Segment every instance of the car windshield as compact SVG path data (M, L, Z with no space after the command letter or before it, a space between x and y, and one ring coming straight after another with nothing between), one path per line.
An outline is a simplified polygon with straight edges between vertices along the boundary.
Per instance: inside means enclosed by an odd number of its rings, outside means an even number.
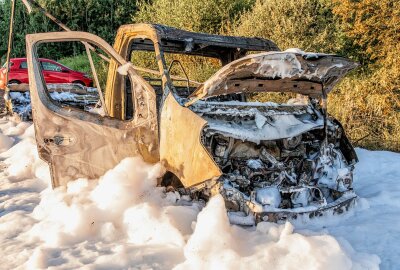
M73 69L62 64L58 62L57 63L57 64L64 68L69 70L73 70Z

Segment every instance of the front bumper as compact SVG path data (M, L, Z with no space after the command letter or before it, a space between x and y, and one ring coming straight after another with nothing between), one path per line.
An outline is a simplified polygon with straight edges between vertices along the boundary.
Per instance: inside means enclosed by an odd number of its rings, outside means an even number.
M251 226L263 221L282 223L288 220L295 220L299 218L310 218L319 217L327 215L331 215L342 214L354 205L357 198L357 195L351 190L346 191L337 199L328 203L325 199L318 203L303 207L285 208L274 207L270 205L263 205L256 201L255 196L247 196L243 193L229 185L225 185L220 191L228 206L230 202L234 201L238 204L235 211L231 212L230 218L231 223L238 225ZM237 215L238 211L248 216L245 218L231 218L232 217Z
M295 220L298 218L309 218L320 217L328 215L334 215L341 214L353 207L358 196L353 193L342 197L324 206L320 207L316 209L303 210L289 209L279 209L273 211L269 211L258 213L254 213L256 221L256 223L263 221L275 222L280 223L284 222L287 220Z

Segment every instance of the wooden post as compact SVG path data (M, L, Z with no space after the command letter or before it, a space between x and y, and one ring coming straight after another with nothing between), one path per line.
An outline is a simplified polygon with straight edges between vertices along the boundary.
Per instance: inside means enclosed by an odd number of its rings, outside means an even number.
M8 78L10 66L10 56L12 48L13 40L13 35L14 21L16 0L11 0L11 10L10 19L9 32L8 43L6 61L6 72L5 76L6 80L5 82L6 86L6 90L7 90Z
M14 23L15 10L16 2L18 0L11 0L11 10L10 19L9 32L8 43L6 61L6 65L5 72L6 70L5 79L5 85L6 85L5 89L5 93L4 97L5 101L5 106L4 111L6 112L8 107L9 99L9 91L8 84L10 65L10 56L12 48L14 32L13 33Z

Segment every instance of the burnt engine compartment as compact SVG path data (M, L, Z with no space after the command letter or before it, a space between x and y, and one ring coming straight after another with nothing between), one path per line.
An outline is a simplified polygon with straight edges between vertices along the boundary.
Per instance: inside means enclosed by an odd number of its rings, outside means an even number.
M356 160L347 160L341 150L344 136L342 127L332 119L328 117L327 126L328 135L325 141L325 130L320 128L308 131L293 137L274 140L265 140L258 143L233 138L205 128L202 135L202 142L214 159L224 174L218 180L221 186L220 192L224 197L228 211L257 215L267 211L277 212L282 211L288 211L301 212L321 208L333 203L345 195L352 192L353 164Z

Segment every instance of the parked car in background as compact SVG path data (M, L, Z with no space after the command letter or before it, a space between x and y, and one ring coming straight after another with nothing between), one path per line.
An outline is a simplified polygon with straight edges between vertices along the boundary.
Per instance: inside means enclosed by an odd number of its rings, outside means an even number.
M42 67L45 81L52 84L61 83L75 83L83 85L88 87L93 85L93 81L90 76L82 72L75 71L53 60L41 58L39 60ZM10 61L10 70L9 75L8 84L20 84L22 83L29 84L27 64L26 58L11 58ZM0 89L5 89L6 85L6 81L5 77L6 73L6 67L4 64L0 71Z

